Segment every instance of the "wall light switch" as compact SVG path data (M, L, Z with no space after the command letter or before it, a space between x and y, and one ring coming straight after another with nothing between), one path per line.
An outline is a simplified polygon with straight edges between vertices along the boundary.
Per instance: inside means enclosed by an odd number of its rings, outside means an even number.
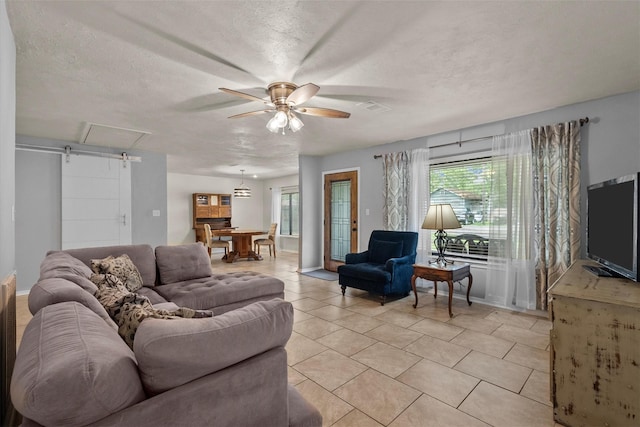
M365 209L365 215L368 216L370 215L370 211L369 209Z
M160 210L153 210L152 212L152 216L157 217L161 216L160 215Z

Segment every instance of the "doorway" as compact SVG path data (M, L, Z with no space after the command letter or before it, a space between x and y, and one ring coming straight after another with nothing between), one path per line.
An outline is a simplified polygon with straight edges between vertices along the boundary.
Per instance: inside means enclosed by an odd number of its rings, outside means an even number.
M346 254L356 252L358 247L358 171L350 171L328 174L324 178L324 269L336 272L338 266L344 264Z

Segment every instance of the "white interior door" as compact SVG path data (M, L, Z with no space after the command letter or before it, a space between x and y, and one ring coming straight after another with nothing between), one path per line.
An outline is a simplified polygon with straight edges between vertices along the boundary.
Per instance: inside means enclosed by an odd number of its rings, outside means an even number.
M131 163L116 159L86 156L71 156L67 162L67 156L62 155L62 249L127 244L131 244Z

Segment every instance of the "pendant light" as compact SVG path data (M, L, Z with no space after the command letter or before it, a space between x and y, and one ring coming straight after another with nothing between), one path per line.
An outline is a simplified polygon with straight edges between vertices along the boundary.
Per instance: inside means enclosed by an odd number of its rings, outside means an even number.
M241 170L242 175L242 179L241 184L240 186L234 189L234 197L239 198L250 198L251 196L251 191L245 184L244 186L243 177L244 169Z

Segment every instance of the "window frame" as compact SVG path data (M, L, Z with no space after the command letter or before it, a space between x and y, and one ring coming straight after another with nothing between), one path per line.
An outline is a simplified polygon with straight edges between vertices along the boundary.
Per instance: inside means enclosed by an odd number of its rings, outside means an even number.
M297 234L292 233L294 229L293 225L296 220L299 225L299 190L297 186L292 188L286 188L282 190L280 197L280 213L281 223L279 229L279 235L286 237L299 237L299 229ZM289 220L287 229L290 231L288 233L284 233L285 227L283 226L285 205L283 203L285 199L288 199L288 204L286 207L288 211L288 216ZM293 206L292 201L294 195L297 195L298 203L298 211L297 218L294 218Z
M483 149L462 154L439 156L441 157L433 157L429 159L429 186L431 187L432 179L432 171L435 166L486 160L489 164L493 160L490 149ZM447 258L458 259L486 264L488 260L488 255L482 255L452 251L446 250L445 254ZM464 224L462 229L451 230L447 235L453 237L464 234L476 234L474 233L464 232L460 233L458 230L464 230ZM430 245L432 253L436 253L435 247L433 241L433 230L431 234L432 241ZM429 190L429 204L432 204L431 195L431 188ZM489 236L482 236L486 239L488 245Z

